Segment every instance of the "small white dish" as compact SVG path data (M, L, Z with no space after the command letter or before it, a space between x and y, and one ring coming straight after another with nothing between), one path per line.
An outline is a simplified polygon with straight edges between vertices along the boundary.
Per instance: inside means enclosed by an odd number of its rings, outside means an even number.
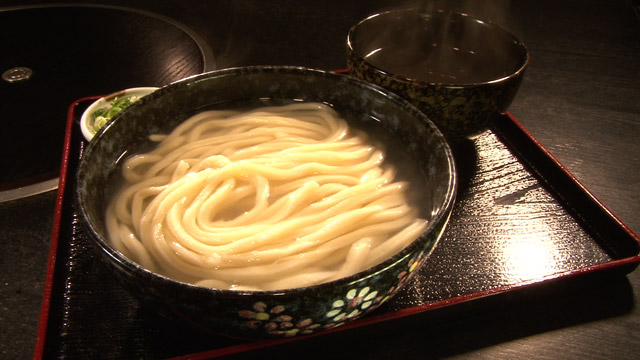
M97 100L88 107L81 116L80 125L82 133L86 140L90 141L100 128L95 126L94 112L100 109L110 109L112 101L126 97L136 97L136 101L140 98L153 92L159 88L155 87L138 87L136 88L131 88L112 93Z

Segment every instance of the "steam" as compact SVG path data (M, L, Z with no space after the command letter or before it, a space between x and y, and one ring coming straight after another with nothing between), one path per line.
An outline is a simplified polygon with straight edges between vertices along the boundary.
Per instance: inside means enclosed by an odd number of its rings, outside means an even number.
M414 8L426 13L440 10L442 11L462 13L472 16L478 19L494 23L508 29L512 27L510 23L511 22L509 17L511 5L511 0L409 0L404 4L403 8Z

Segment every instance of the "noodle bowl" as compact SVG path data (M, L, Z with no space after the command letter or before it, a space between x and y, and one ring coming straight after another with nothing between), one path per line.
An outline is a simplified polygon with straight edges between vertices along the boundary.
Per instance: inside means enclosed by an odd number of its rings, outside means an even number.
M405 100L376 86L343 75L304 68L259 66L220 70L188 78L159 89L124 110L98 132L82 153L75 181L79 230L103 261L97 276L111 276L139 302L126 301L133 311L142 306L170 317L183 319L214 332L244 338L294 336L333 328L365 315L394 297L421 269L438 242L446 226L454 204L456 177L452 153L442 134L428 118ZM124 293L115 293L118 298L127 299Z
M295 103L290 105L263 108L248 112L215 110L205 111L191 117L166 136L152 136L159 143L154 150L129 157L122 166L125 185L107 210L106 223L112 245L126 256L153 271L179 280L213 288L252 290L272 290L307 286L348 276L382 262L414 240L426 229L427 221L418 217L418 210L410 206L405 196L407 182L396 180L396 168L385 162L385 153L381 145L374 145L365 133L354 129L329 106L317 103Z

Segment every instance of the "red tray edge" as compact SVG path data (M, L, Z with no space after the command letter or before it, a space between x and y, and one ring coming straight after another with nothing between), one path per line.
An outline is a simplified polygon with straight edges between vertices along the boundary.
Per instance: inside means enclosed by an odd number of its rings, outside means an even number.
M56 206L54 212L54 217L47 269L40 315L34 352L33 359L42 359L44 351L50 306L56 261L63 206L69 162L71 143L71 136L74 120L74 112L76 107L83 102L100 98L100 96L89 96L77 100L70 105L68 110L63 149L63 156L61 160L61 166L56 201Z

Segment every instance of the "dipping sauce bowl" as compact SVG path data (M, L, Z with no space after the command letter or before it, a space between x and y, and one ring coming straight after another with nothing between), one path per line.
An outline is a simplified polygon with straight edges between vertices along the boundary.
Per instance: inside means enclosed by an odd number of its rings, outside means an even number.
M465 14L440 11L426 13L408 9L383 12L368 17L352 27L348 34L348 67L352 76L383 87L399 95L414 104L431 119L450 140L477 134L487 129L493 116L506 111L514 98L530 61L529 53L524 43L508 31L492 23L480 20Z

